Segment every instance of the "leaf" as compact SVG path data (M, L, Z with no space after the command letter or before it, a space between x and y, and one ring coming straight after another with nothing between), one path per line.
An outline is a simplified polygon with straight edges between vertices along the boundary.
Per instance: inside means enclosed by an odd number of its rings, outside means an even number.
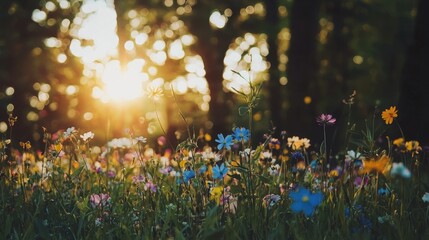
M239 174L228 174L229 177L239 180L241 180L241 175Z
M84 167L85 166L80 166L77 170L72 173L71 178L77 178L79 176L82 171Z

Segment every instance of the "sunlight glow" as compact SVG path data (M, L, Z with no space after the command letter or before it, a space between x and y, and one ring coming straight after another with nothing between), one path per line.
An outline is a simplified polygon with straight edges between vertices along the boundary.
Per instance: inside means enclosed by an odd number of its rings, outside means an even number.
M265 59L268 53L268 45L266 41L266 35L262 34L255 34L247 33L242 37L236 38L233 45L227 51L224 59L225 69L223 74L224 80L224 86L231 91L237 90L246 93L250 92L249 81L254 82L259 82L267 80L267 75L266 71L269 67L269 65ZM241 75L236 74L232 71L238 71Z
M212 26L220 29L224 27L225 27L226 24L228 20L228 18L220 13L219 11L214 11L211 15L209 19L210 23Z
M115 60L109 62L106 65L101 78L104 84L104 89L94 88L93 91L93 97L102 99L103 101L107 101L111 100L116 102L123 101L132 100L143 96L143 81L147 80L147 76L143 73L139 71L144 63L145 62L138 59L135 61L130 62L125 70L121 69L119 61Z

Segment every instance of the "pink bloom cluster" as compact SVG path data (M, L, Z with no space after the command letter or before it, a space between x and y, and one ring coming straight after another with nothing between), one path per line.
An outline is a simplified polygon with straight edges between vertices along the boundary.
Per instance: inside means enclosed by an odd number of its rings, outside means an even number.
M108 194L100 193L102 194L92 194L90 197L90 203L93 209L94 208L104 208L110 205L111 199L110 195Z

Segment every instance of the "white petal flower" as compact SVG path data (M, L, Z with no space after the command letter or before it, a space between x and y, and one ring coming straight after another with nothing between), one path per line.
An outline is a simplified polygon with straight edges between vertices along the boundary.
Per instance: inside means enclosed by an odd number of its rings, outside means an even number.
M422 198L423 202L429 202L429 194L427 191L423 196Z

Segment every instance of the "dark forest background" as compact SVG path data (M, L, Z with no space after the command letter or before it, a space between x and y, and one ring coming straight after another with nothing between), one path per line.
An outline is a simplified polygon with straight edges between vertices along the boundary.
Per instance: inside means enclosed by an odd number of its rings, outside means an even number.
M427 60L429 53L429 1L423 0L265 0L261 1L223 0L162 1L117 0L111 1L117 14L118 38L119 45L117 58L123 63L137 56L129 54L123 44L130 39L130 11L134 9L138 13L150 13L151 19L145 25L155 29L164 27L172 19L180 20L188 32L196 38L195 43L187 50L199 55L204 63L205 75L210 93L209 112L204 112L195 108L192 94L184 94L177 97L176 101L186 116L190 118L195 129L203 128L213 134L230 132L233 125L246 126L246 121L241 120L237 110L243 103L240 97L223 86L224 60L228 49L233 48L236 39L248 33L263 35L268 45L268 53L265 57L269 67L264 78L262 96L255 112L255 129L258 137L274 127L277 135L284 129L290 135L320 139L320 129L315 123L316 116L322 113L332 113L340 122L345 120L346 105L341 102L356 90L357 94L351 116L357 124L364 124L363 118L371 118L373 114L380 115L383 109L396 105L399 110L399 122L407 138L429 143L429 110ZM0 4L0 122L7 123L9 115L17 116L18 120L13 129L15 137L22 141L40 142L44 126L51 132L71 126L102 133L106 131L107 117L112 121L112 137L120 134L114 132L116 128L122 128L139 120L141 106L137 101L121 107L101 105L89 97L96 80L82 81L83 63L69 50L73 38L68 29L61 29L66 18L72 23L82 6L82 1L69 1L69 6L62 1L2 0ZM167 120L166 124L169 137L174 138L176 131L186 130L178 114L167 116L178 109L176 104L166 104ZM223 28L215 28L210 25L209 18L214 11L227 14L228 20ZM42 107L30 102L35 97L39 97L41 85L48 88L49 98ZM177 74L176 67L184 63L173 59L168 59L162 67L171 75ZM79 86L79 91L73 94L65 94L63 88L68 85ZM45 12L46 20L37 22L33 20L34 11ZM58 39L61 43L57 48L45 45L48 38ZM81 115L89 110L95 114L91 121L83 120ZM65 54L67 61L59 63L58 54ZM150 38L156 36L153 31L148 33ZM167 81L175 77L165 75ZM392 134L400 136L396 130L392 130Z

